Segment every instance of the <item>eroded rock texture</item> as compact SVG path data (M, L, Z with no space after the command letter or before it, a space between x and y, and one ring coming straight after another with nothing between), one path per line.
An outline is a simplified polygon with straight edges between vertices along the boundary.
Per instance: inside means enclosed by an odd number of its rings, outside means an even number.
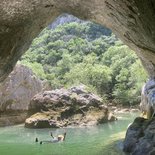
M21 111L28 110L28 105L32 97L41 91L43 87L42 84L41 80L37 77L35 75L32 71L32 70L25 66L18 64L17 64L14 69L9 75L6 79L0 86L0 111L4 112L5 111L9 110L10 111L15 111L19 110Z
M17 64L14 68L14 69L4 81L0 86L0 127L3 126L12 125L22 123L24 122L27 116L27 111L30 100L33 96L42 90L42 83L35 75L32 71L32 70L23 65Z
M116 118L103 103L101 98L98 96L85 90L85 87L81 85L77 87L73 87L69 89L68 90L63 88L50 91L45 91L36 95L32 98L30 103L29 106L29 113L33 114L35 114L25 120L25 127L32 128L43 128L52 127L57 128L69 126L90 126L116 120Z
M146 118L150 119L151 118L154 116L155 112L155 79L149 79L144 85L142 88L141 97L140 109L144 117L145 117L146 114Z
M41 30L55 19L59 15L62 13L69 13L83 19L94 21L102 25L105 25L110 28L128 45L133 49L134 49L142 61L150 76L155 77L155 43L155 1L151 0L85 0L30 0L1 0L0 7L0 81L3 81L12 69L19 57L23 54L30 44L33 38L37 36Z
M124 151L130 153L132 155L154 155L155 153L155 122L155 118L154 118L150 120L145 119L140 117L139 117L134 120L134 121L129 127L127 131L123 146Z

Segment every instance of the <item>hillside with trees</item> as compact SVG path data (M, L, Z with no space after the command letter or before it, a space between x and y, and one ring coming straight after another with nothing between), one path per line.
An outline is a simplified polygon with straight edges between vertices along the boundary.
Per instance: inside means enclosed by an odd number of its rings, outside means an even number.
M103 99L112 101L118 104L131 105L139 103L140 99L140 91L142 86L147 78L147 76L139 60L133 51L131 50L125 45L108 29L97 24L87 21L83 21L76 18L70 15L65 15L61 16L53 23L46 28L40 33L38 37L33 40L32 44L20 61L23 64L29 67L39 76L41 80L47 80L51 86L52 89L82 84L86 85L88 89L100 95Z

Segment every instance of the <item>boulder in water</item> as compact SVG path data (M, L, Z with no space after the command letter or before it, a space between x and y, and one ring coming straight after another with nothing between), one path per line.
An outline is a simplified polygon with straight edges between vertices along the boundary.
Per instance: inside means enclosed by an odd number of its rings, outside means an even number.
M26 119L25 123L25 127L34 128L41 128L45 126L43 125L42 127L40 122L47 122L43 124L47 124L46 128L47 127L60 127L74 125L79 125L77 126L86 125L92 125L116 120L116 117L111 113L109 111L102 101L102 99L98 96L89 92L87 92L83 86L79 86L77 87L73 87L69 89L68 90L63 88L50 91L46 91L38 94L33 97L29 105L29 113L34 115Z

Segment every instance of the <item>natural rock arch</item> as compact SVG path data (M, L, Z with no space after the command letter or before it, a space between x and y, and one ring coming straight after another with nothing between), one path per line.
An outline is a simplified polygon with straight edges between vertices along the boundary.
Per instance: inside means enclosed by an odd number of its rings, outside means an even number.
M20 57L26 50L29 46L34 37L36 37L42 29L55 19L59 15L62 13L69 13L74 15L80 18L93 21L102 25L105 25L110 28L130 47L135 50L140 59L151 77L155 77L155 14L155 1L151 0L85 0L30 0L1 0L0 7L0 81L3 81L6 77L12 70L15 64Z

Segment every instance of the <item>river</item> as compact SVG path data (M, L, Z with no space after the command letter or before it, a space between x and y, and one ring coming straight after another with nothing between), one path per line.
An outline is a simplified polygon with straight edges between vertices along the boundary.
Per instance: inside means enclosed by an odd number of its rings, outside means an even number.
M28 129L21 125L12 126L6 127L0 127L0 155L124 155L120 150L122 138L124 138L125 132L129 123L131 123L137 115L136 113L118 114L118 121L108 123L92 127L75 128L57 129ZM67 134L65 142L55 143L44 144L40 145L39 143L35 143L35 139L37 136L39 140L50 140L50 132L52 131L54 135L61 134L66 130Z

